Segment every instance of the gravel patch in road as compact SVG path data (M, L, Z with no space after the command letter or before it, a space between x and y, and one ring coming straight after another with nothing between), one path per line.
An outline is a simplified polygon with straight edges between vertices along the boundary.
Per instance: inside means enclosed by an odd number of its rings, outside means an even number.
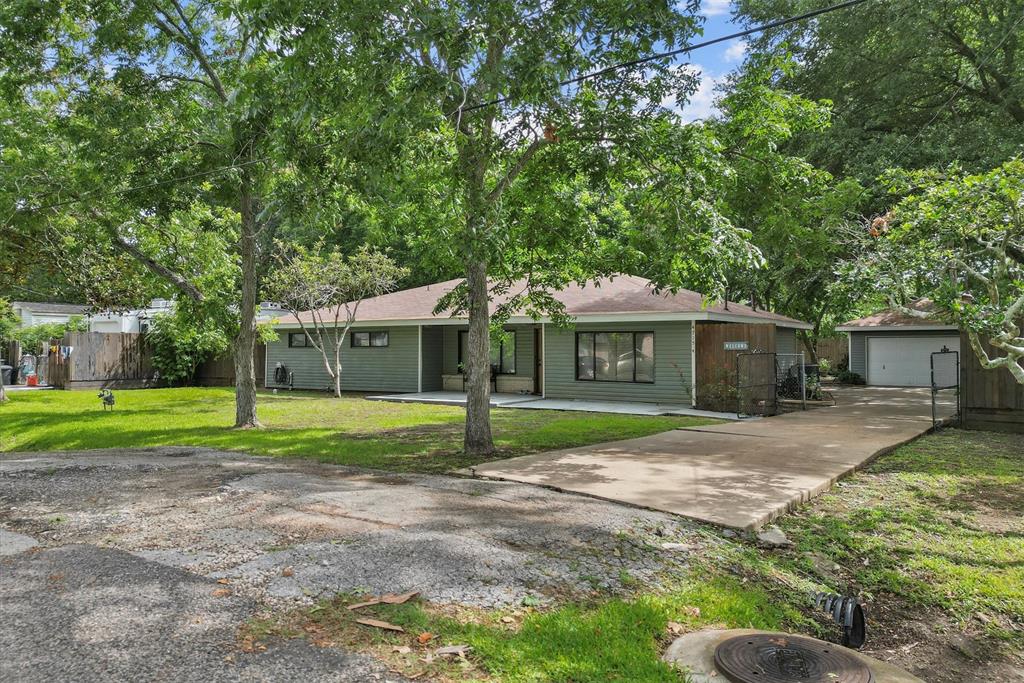
M299 640L261 652L245 654L235 649L236 626L255 610L250 600L232 595L217 597L213 591L224 588L214 581L119 551L82 545L70 545L0 559L0 653L0 679L24 683L66 681L168 681L206 683L213 681L309 681L324 682L401 681L371 658L334 649L319 649Z
M527 595L544 601L551 595L623 588L623 583L657 584L665 573L683 568L688 553L662 551L659 542L686 535L693 527L676 518L585 497L564 494L522 484L429 475L394 475L299 461L253 458L206 449L165 449L4 457L0 462L0 525L32 535L47 547L82 542L136 553L140 557L210 578L228 578L249 598L280 606L340 593L418 590L431 601L481 607L519 605Z

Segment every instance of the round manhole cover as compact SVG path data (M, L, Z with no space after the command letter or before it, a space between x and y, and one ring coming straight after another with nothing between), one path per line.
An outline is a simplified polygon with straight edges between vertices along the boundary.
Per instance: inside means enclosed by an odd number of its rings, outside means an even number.
M805 637L774 634L754 634L731 638L721 643L715 651L715 665L719 672L734 683L873 683L874 679L870 669L854 655L840 647Z

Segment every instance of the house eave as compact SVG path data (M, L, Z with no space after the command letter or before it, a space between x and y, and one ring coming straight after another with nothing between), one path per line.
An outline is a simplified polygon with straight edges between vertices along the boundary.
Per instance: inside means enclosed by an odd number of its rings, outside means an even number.
M954 325L889 325L885 326L879 325L877 326L839 326L834 329L840 332L862 332L867 333L874 332L943 331L958 332L959 328Z
M806 330L814 329L812 325L800 321L780 320L727 312L692 311L687 312L614 313L594 314L582 314L574 316L574 322L581 324L630 322L706 321L711 322L772 323L779 327ZM467 317L433 317L431 318L358 320L352 324L352 328L417 326L424 325L467 325ZM508 319L507 324L552 324L552 320L546 316L535 319L528 316L513 316ZM277 323L274 329L289 330L302 329L298 322Z

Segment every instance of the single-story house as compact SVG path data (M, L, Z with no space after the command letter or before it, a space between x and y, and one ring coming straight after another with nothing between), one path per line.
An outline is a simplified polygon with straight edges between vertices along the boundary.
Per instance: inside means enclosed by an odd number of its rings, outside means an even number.
M702 382L697 359L709 358L726 348L728 369L735 368L734 354L743 350L796 351L796 330L812 328L805 322L732 302L705 306L701 295L693 291L657 292L648 280L634 276L620 275L563 289L555 295L575 322L569 327L559 327L546 318L536 320L524 315L513 315L504 327L506 334L492 349L492 366L496 374L494 388L497 393L531 394L553 398L628 401L692 405ZM351 391L404 393L409 392L463 391L462 357L467 331L467 318L433 313L439 299L462 281L457 279L388 294L363 301L342 353L342 389ZM276 387L275 370L282 366L296 388L326 390L331 384L319 352L310 346L296 317L281 317L275 326L280 338L267 344L266 387ZM701 349L701 326L728 326L735 339L713 334L715 349ZM300 315L303 321L312 320L308 312Z
M89 306L61 303L32 302L20 301L12 301L11 305L15 314L20 320L19 327L28 327L42 324L57 323L67 323L73 316L87 317L89 310Z
M863 377L869 386L931 386L931 353L944 350L960 351L960 334L957 326L932 317L922 317L897 309L887 309L871 315L844 323L835 329L849 334L849 369ZM930 314L935 308L931 300L922 299L909 304L908 309Z

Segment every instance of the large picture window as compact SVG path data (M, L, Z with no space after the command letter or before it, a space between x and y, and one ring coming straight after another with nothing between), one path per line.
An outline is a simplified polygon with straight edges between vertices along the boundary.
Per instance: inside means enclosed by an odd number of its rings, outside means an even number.
M516 336L514 331L504 331L497 335L492 335L490 349L490 364L498 369L498 374L516 374ZM459 332L458 354L459 372L462 373L465 366L465 354L467 347L468 331L463 330Z
M389 346L389 333L386 331L372 331L366 332L360 331L351 333L351 346L355 348L360 347L385 347Z
M576 336L576 380L589 381L654 383L654 332L578 332Z

